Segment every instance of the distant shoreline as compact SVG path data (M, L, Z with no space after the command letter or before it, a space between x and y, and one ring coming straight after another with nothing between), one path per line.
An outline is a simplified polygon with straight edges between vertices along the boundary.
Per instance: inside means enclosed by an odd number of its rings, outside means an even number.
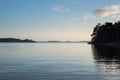
M88 43L88 41L37 41L37 43Z
M16 38L0 38L0 42L5 42L3 43L8 42L35 42L37 41L33 41L32 39L24 39L24 40Z
M31 39L25 39L11 38L0 38L0 43L88 43L90 41L58 41L54 40L42 41L35 41Z

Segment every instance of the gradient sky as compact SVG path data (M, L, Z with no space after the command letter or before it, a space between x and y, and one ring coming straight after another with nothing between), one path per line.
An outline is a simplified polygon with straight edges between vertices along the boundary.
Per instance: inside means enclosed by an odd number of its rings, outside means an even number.
M115 22L116 21L120 19L120 0L0 0L0 37L12 37L24 39L25 38L29 38L35 40L41 41L45 40L68 40L73 41L86 40L90 40L90 35L92 32L94 26L98 23L103 23L107 21Z

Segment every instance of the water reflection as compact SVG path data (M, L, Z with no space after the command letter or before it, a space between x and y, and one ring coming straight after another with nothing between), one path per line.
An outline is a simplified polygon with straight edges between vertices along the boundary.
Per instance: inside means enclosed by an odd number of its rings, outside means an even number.
M118 74L120 73L120 47L105 46L96 45L92 45L92 48L94 59L97 64L96 65L100 73L104 74L109 75L113 78L112 80L114 79L115 80L118 78ZM107 80L110 80L112 79L108 79L108 78L107 76Z
M94 55L94 59L98 62L112 63L113 62L117 63L120 62L120 47L104 46L96 45L92 45L92 50Z

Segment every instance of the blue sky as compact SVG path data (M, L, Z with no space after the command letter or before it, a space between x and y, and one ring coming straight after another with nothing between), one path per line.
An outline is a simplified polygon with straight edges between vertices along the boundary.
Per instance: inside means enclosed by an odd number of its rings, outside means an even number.
M41 41L45 40L68 40L72 41L85 40L90 40L90 35L92 32L94 26L98 23L103 23L107 21L115 22L116 21L120 19L120 0L0 0L0 37L8 37L23 38L21 39L28 38L32 38L32 39Z

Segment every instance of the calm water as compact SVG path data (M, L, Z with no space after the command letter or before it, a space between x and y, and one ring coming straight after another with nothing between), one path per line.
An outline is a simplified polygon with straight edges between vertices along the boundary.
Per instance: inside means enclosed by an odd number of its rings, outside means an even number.
M120 48L116 48L103 46L93 46L83 43L0 43L0 80L120 80Z

